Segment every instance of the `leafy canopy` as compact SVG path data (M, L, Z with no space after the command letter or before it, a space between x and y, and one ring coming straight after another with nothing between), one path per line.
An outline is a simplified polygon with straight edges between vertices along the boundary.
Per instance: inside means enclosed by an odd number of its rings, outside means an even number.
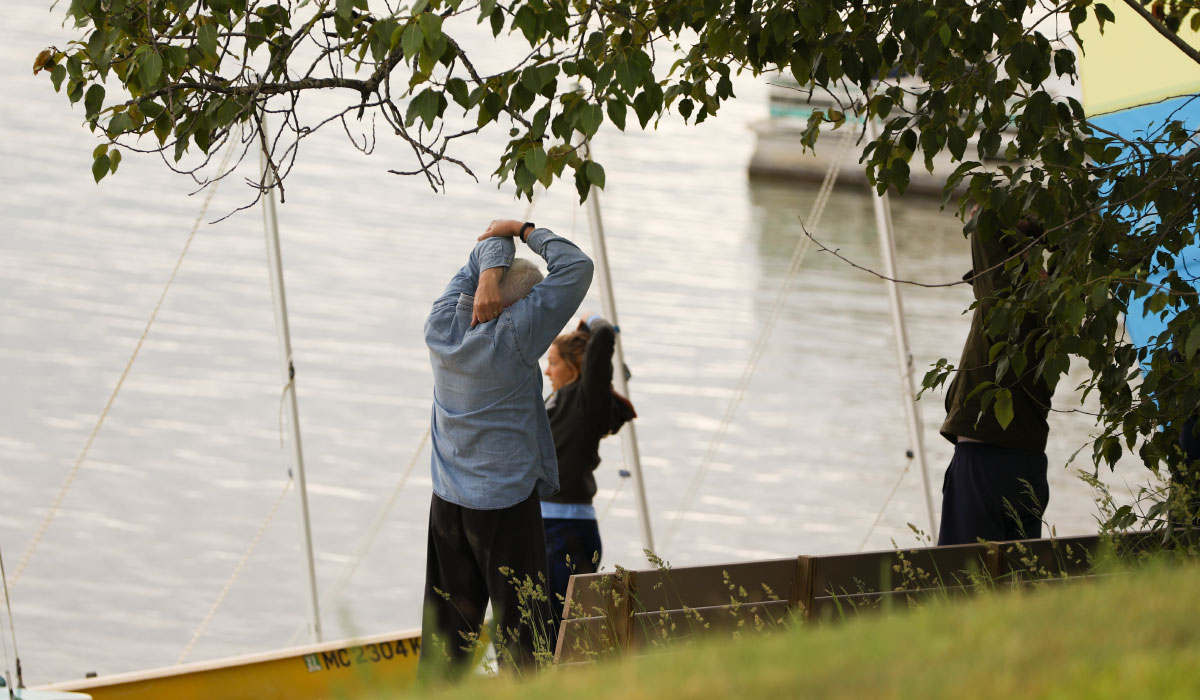
M528 198L535 187L572 174L581 197L604 182L604 170L579 148L602 125L648 127L671 112L686 121L702 122L733 97L731 71L791 75L803 89L863 96L836 109L814 111L804 138L812 146L823 128L855 128L847 115L880 120L880 135L863 141L862 160L877 191L904 192L912 166L931 168L935 155L947 153L958 162L945 191L962 213L979 204L966 228L988 237L1012 230L1022 214L1038 218L1046 230L1005 263L1012 284L987 317L999 374L994 385L980 388L983 405L1007 423L1016 376L1032 370L1055 386L1076 357L1089 369L1081 388L1099 395L1098 435L1092 448L1096 464L1115 462L1125 450L1135 450L1150 468L1179 464L1178 424L1200 406L1200 338L1195 289L1179 270L1152 284L1151 272L1193 240L1200 175L1194 134L1172 121L1132 143L1090 124L1079 103L1048 88L1048 79L1076 79L1080 24L1116 20L1108 6L1088 0L900 0L896 2L780 0L424 0L396 3L359 0L72 0L67 12L82 38L42 52L35 64L72 103L83 102L88 127L100 136L92 170L97 180L118 168L121 150L163 151L170 166L197 177L209 154L240 133L244 149L265 145L281 181L308 135L334 122L344 125L353 145L369 152L374 140L354 138L355 125L367 119L411 146L413 165L390 172L423 175L435 190L445 186L444 165L472 172L455 147L486 127L510 129L494 175ZM469 24L481 24L521 56L510 68L480 73L460 37ZM1146 298L1151 311L1176 314L1160 343L1140 349L1124 338L1122 314L1136 298ZM1194 2L1125 2L1187 54L1175 32L1200 25ZM314 116L298 108L302 97L315 90L342 96L342 101ZM942 384L954 367L942 359L925 378L927 388ZM1027 317L1043 319L1040 333L1019 333ZM273 131L263 133L263 114L272 114Z

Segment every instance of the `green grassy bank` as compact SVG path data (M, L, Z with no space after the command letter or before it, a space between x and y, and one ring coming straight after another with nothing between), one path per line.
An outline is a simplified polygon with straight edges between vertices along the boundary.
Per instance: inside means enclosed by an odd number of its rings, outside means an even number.
M431 695L438 698L547 699L769 698L782 697L851 698L1200 698L1200 566L1155 566L1097 581L1017 593L989 595L969 601L934 605L908 613L862 618L843 624L795 629L774 635L720 640L597 665L554 670L527 682L477 678L463 686Z

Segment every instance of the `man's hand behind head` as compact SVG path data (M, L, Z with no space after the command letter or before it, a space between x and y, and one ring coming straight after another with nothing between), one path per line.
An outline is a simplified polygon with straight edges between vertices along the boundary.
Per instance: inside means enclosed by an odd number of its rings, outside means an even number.
M504 308L500 288L500 280L506 268L500 267L494 267L481 272L474 296L473 314L471 326L490 321L498 317Z
M515 237L520 234L523 222L512 220L492 220L484 232L477 240L481 241L487 238L494 237Z

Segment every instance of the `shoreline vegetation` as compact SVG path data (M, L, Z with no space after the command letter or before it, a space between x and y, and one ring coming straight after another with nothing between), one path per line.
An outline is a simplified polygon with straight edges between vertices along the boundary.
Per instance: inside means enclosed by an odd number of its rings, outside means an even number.
M775 634L715 638L597 664L561 667L529 680L477 677L459 687L427 691L423 698L609 698L822 697L886 698L973 697L1200 698L1200 597L1193 595L1200 568L1195 561L1172 562L1157 560L1143 567L1114 569L1110 575L1066 586L1037 586L1023 591L986 594L968 601L941 601L907 611L876 615L818 627L795 626Z

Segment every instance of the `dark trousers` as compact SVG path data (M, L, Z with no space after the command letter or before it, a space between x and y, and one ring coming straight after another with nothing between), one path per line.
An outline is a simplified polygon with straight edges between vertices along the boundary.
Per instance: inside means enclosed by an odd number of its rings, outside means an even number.
M942 512L938 545L974 543L980 539L991 541L1040 538L1042 519L1049 497L1047 478L1047 459L1045 453L978 443L958 442L944 478Z
M454 679L469 669L489 599L492 603L494 627L489 630L502 668L519 671L534 670L536 649L553 652L553 629L548 623L551 615L546 595L546 548L539 501L534 495L512 507L494 510L475 510L452 504L434 495L431 502L424 602L425 607L419 675L423 680Z
M548 560L549 595L555 623L561 622L570 575L594 573L598 570L602 547L597 520L591 519L560 519L548 518L543 521L547 540Z
M1172 522L1177 525L1189 526L1193 528L1200 527L1200 436L1196 432L1198 417L1194 415L1185 420L1180 430L1179 444L1185 454L1182 463L1170 465L1172 496Z

